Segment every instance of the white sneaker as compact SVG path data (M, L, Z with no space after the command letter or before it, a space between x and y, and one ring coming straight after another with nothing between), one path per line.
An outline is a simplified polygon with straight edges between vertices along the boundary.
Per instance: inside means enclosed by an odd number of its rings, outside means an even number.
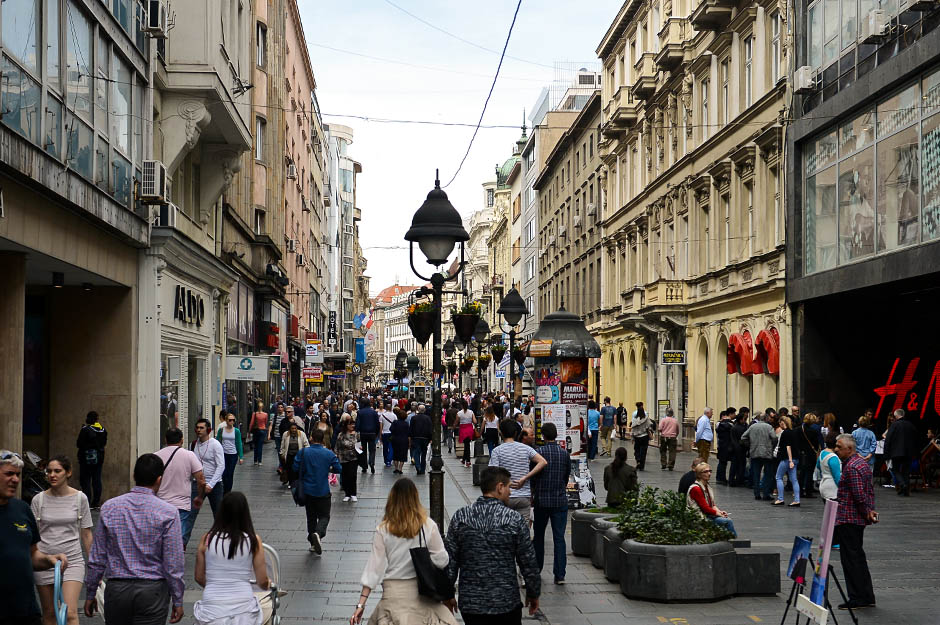
M350 501L350 497L348 496L344 496L342 500L344 502L348 502Z
M312 533L312 542L310 550L318 554L318 555L322 554L322 546L320 536L316 533Z
M357 496L351 496L350 498L352 502L357 502L358 500Z

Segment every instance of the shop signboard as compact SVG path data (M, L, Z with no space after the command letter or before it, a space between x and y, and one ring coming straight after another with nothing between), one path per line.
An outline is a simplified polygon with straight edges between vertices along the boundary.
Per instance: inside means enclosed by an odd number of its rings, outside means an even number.
M312 339L307 339L305 346L305 360L306 364L322 364L324 360L322 348L322 343L320 340Z
M661 364L666 365L686 365L686 350L663 350L661 353Z
M671 401L667 399L663 400L657 400L657 411L658 419L661 419L666 416L666 411L671 407Z
M327 339L327 343L330 348L334 348L337 343L337 315L336 311L329 311L328 326Z
M302 371L305 382L317 384L323 382L323 368L319 365L314 365L312 366L304 367Z
M229 380L262 382L267 381L270 363L274 360L266 356L246 356L235 355L231 356L226 356L226 379Z

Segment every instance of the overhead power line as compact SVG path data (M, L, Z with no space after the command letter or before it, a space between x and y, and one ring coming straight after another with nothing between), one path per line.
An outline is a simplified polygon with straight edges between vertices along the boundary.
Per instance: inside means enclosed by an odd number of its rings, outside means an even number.
M489 102L495 87L505 56L514 26L521 6L522 0L518 0L517 6L514 13L512 21L510 25L495 74L478 121L465 153L458 167L453 176L448 183L444 185L446 189L456 178L459 174L468 156L481 125Z
M501 53L497 50L489 48L472 41L459 36L436 25L409 11L391 0L385 0L386 3L418 21L435 30L466 44L481 50L495 54ZM509 55L506 55L506 58L533 65L554 69L554 66Z

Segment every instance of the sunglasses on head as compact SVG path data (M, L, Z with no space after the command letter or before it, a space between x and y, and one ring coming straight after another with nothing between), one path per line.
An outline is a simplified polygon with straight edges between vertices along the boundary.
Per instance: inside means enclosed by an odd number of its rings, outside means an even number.
M0 461L6 461L11 459L15 457L16 458L22 460L22 457L18 453L4 450L5 451L0 452Z

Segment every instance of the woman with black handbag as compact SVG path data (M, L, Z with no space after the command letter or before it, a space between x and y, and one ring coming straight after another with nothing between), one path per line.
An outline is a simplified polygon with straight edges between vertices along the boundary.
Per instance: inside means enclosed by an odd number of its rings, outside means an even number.
M410 479L400 478L392 487L386 504L384 518L375 531L371 554L362 576L362 592L350 621L350 625L360 625L366 603L372 591L378 584L382 583L382 597L368 621L369 625L424 625L430 623L445 625L458 625L452 612L454 589L443 569L448 565L449 557L436 523L430 519L421 503L416 486Z

